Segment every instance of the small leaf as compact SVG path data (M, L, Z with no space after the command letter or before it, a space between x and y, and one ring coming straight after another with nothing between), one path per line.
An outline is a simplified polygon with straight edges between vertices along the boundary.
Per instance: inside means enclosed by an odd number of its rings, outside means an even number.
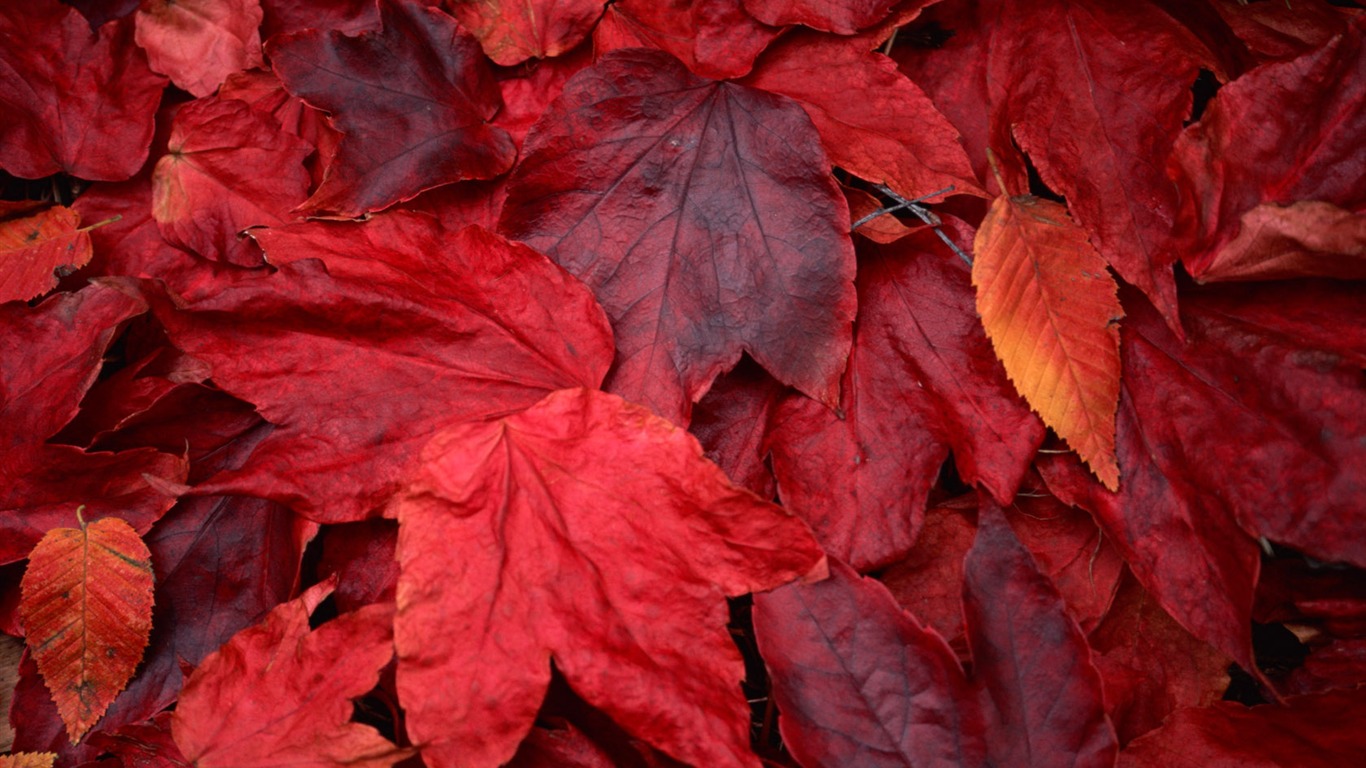
M336 581L326 581L272 610L260 624L241 631L220 649L207 657L187 680L171 722L174 741L185 757L198 768L288 766L299 768L385 768L410 756L410 750L398 748L369 725L351 722L353 700L375 687L381 670L393 656L391 604L370 605L329 622L311 632L308 617L333 590Z
M79 227L80 215L65 206L56 206L28 217L0 222L0 302L16 300L26 301L52 290L58 283L55 271L80 268L90 261L92 254L90 235Z
M1119 473L1115 455L1115 416L1118 403L1120 371L1119 336L1114 322L1123 316L1115 282L1106 269L1105 262L1059 204L1029 196L1002 196L995 201L976 234L972 281L977 290L977 309L988 335L1014 386L1049 427L1057 432L1111 491L1118 488Z
M33 550L21 586L20 615L30 649L74 744L98 721L118 693L123 690L141 660L150 637L154 580L148 548L131 525L119 518L106 517L78 528L51 529Z
M57 755L51 752L34 753L30 752L25 752L9 755L0 755L0 768L52 768Z

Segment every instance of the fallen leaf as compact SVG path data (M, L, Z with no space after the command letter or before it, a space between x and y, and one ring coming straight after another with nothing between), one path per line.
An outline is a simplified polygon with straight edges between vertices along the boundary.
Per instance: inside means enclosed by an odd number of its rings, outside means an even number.
M500 765L510 759L532 726L550 680L551 659L577 693L634 735L689 764L758 766L748 747L748 710L738 686L744 667L726 631L726 597L771 588L809 572L823 557L805 525L729 482L685 431L612 395L580 389L555 392L533 408L497 421L455 426L433 438L423 452L420 474L388 512L399 520L398 693L406 708L408 732L432 767Z
M605 14L594 30L593 41L595 52L600 56L616 49L644 47L665 51L683 62L691 72L702 77L718 79L742 77L750 72L756 58L782 30L759 23L742 7L742 0L617 0L607 5Z
M9 755L0 755L0 768L53 768L56 755L52 753L18 753Z
M330 112L332 124L344 135L321 185L299 209L302 213L357 217L413 197L428 188L465 179L484 179L499 175L511 166L516 151L507 133L488 124L501 105L496 83L476 41L445 13L410 0L379 0L381 28L350 36L340 32L314 29L277 35L267 44L267 53L287 90L312 106Z
M306 199L309 181L303 161L314 148L283 130L240 100L209 99L188 103L175 115L167 154L158 160L153 175L152 212L166 241L208 258L248 267L261 265L260 251L252 241L241 236L243 230L258 225L279 226L291 221L290 210Z
M774 414L767 442L783 505L809 522L828 551L860 571L881 567L905 556L916 540L929 494L950 451L964 480L983 486L1003 502L1012 498L1045 431L1009 385L975 314L968 268L927 228L886 247L864 246L858 281L859 312L854 347L843 379L838 412L799 394L786 397ZM955 224L960 239L967 239L966 227Z
M611 357L608 324L588 291L540 254L475 227L451 231L424 215L393 211L360 224L320 222L262 231L255 236L278 271L207 287L204 295L154 307L175 344L211 366L216 384L254 405L277 427L242 469L223 473L195 489L200 494L247 493L280 501L318 522L353 521L369 516L400 487L405 470L432 434L454 423L500 417L532 405L555 388L598 385Z
M1048 425L1081 457L1109 490L1119 487L1119 472L1115 457L1115 418L1120 382L1119 340L1116 322L1124 316L1116 296L1116 286L1103 261L1061 205L1034 197L1002 195L994 202L975 237L972 281L977 290L977 310L994 348L1014 386Z
M65 206L55 206L27 217L0 221L0 303L8 301L28 301L57 287L59 273L74 271L88 263L93 255L89 232L79 229L80 215Z
M955 129L918 86L898 70L893 60L840 39L808 33L788 35L767 50L755 71L744 82L748 85L788 96L802 105L815 125L832 163L871 182L884 183L911 199L949 188L960 194L982 194ZM860 84L858 89L846 87L851 80Z
M5 481L0 486L0 564L24 559L49 529L70 523L74 510L72 498L84 501L90 519L117 515L144 532L172 505L174 500L147 484L146 474L180 482L188 471L184 459L145 448L115 453L87 452L72 446L45 442L73 417L81 399L100 371L103 357L124 322L145 312L146 304L105 285L90 285L75 293L56 294L32 309L16 301L0 306L0 434L0 463Z
M1361 213L1366 210L1366 160L1360 154L1359 138L1366 130L1366 49L1362 38L1366 22L1358 18L1325 44L1294 60L1265 64L1219 90L1199 122L1187 128L1176 143L1168 165L1181 196L1183 261L1193 276L1202 281L1277 277L1282 270L1309 275L1360 275L1366 268L1366 237ZM1267 275L1257 275L1256 262L1275 259L1278 249L1267 249L1250 230L1270 214L1283 221L1275 228L1281 232L1313 230L1319 243L1342 241L1332 252L1318 257L1308 253L1295 261L1265 264Z
M612 319L619 353L606 387L682 425L716 376L733 366L746 351L779 380L833 405L848 352L854 307L853 255L846 209L807 116L790 100L750 88L696 78L664 52L636 50L613 53L574 77L528 138L523 158L512 178L499 230L545 252L591 288Z
M126 685L142 659L151 631L153 600L153 574L148 547L128 523L116 517L105 517L86 524L80 507L74 512L81 528L51 528L31 552L23 580L20 616L26 632L26 641L63 720L74 744L95 724Z
M175 85L199 97L208 96L218 89L228 75L261 66L263 62L259 29L263 16L260 0L147 0L136 13L135 41L146 51L152 69L169 77Z
M1249 708L1234 702L1217 702L1208 708L1194 708L1178 711L1159 729L1131 743L1121 756L1118 765L1124 768L1159 765L1175 768L1275 768L1292 765L1298 768L1333 768L1353 764L1366 749L1366 739L1356 726L1358 713L1366 702L1366 688L1290 698L1281 705L1267 705Z
M456 0L448 4L453 15L479 41L486 55L500 66L512 66L532 58L549 58L558 56L572 49L587 36L603 13L604 0L562 0L555 2L527 2L523 0Z
M166 80L150 70L143 52L134 43L131 19L104 24L93 36L88 22L74 9L55 0L34 0L20 3L7 3L0 13L0 38L7 41L0 49L0 104L7 116L0 124L0 167L21 178L37 179L61 172L89 180L124 180L134 175L146 160L153 133L153 117Z
M352 699L367 693L379 681L380 670L393 658L392 605L373 605L337 618L310 632L309 616L333 588L326 581L272 611L262 623L239 632L222 648L207 657L187 680L172 718L172 735L181 752L196 768L251 768L288 765L303 768L385 768L406 759L412 751L396 747L371 726L351 722Z
M898 0L858 0L839 2L828 0L744 0L745 9L763 23L778 26L799 24L819 30L845 35L849 35L879 22L890 13L892 7L898 4Z

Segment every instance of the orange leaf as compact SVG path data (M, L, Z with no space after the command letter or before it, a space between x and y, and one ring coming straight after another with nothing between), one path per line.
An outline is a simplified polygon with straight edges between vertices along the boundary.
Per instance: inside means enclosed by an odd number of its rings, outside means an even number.
M137 668L149 639L153 601L153 575L148 548L128 522L111 516L77 528L50 529L33 550L21 584L20 617L27 635L27 643L74 744L97 722Z
M996 199L976 235L972 281L977 290L977 309L991 342L1015 388L1041 417L1086 463L1108 489L1117 490L1119 475L1115 454L1115 416L1119 398L1120 366L1116 321L1122 317L1116 286L1103 261L1062 205L1030 196L1002 196Z
M25 752L8 755L0 755L0 768L52 768L57 755L51 752L34 753Z
M0 303L15 300L25 301L47 292L57 285L56 269L78 269L90 261L93 254L89 232L78 229L80 218L76 212L63 206L56 206L28 217L0 222Z

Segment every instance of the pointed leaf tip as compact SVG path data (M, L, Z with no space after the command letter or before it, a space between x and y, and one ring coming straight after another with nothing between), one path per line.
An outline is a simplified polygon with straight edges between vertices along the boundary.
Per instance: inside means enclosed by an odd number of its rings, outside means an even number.
M1115 417L1118 404L1120 376L1119 336L1116 321L1123 316L1115 282L1104 262L1062 205L1030 196L1001 196L993 203L976 236L972 281L977 290L977 309L987 333L1013 384L1034 410L1080 456L1109 490L1118 489L1119 471L1115 453Z

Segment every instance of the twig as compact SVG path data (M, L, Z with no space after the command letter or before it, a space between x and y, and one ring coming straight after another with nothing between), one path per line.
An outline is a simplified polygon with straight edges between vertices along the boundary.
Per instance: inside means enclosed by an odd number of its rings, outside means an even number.
M851 227L851 232L878 216L899 210L908 210L930 226L939 238L970 267L973 263L971 258L941 230L942 221L933 212L917 204L930 198L945 194L954 190L953 186L948 187L911 200L905 198L885 184L877 184L873 187L893 200L896 205L881 209L862 218Z

